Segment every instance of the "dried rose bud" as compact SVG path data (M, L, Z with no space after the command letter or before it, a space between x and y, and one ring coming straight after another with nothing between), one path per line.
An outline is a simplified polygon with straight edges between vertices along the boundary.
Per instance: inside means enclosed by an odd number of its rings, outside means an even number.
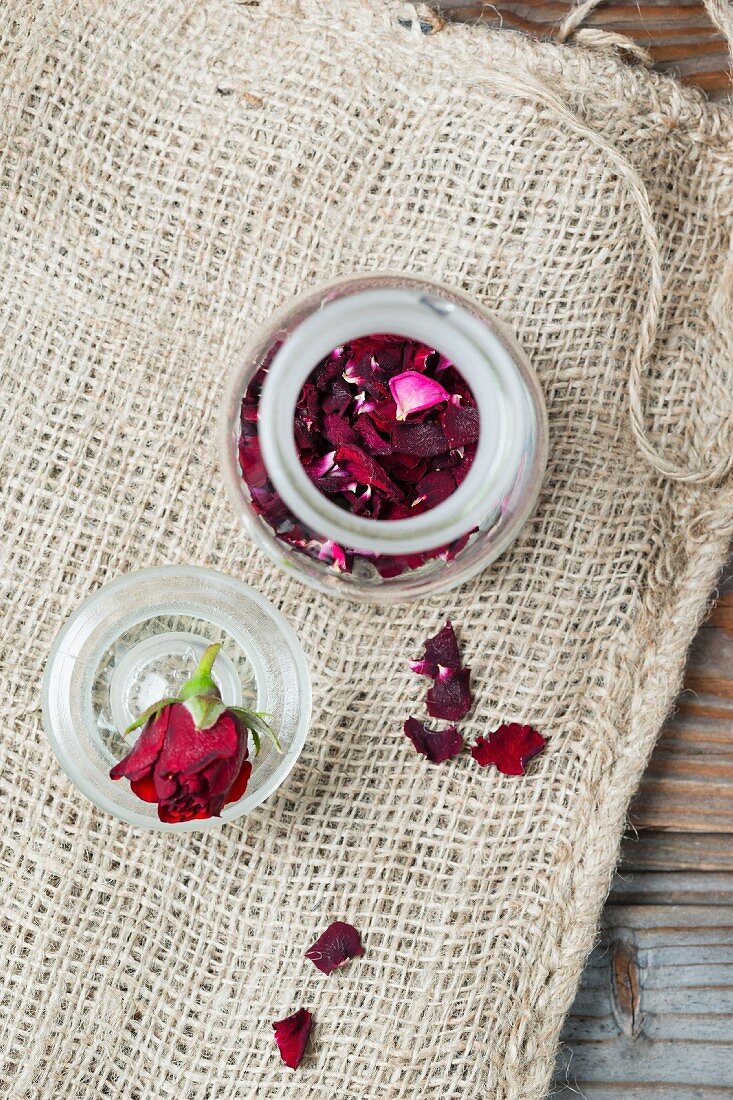
M218 816L225 805L238 800L245 792L253 768L248 756L248 734L252 735L255 751L259 751L261 735L267 734L278 744L263 716L242 708L225 706L210 672L222 645L218 643L208 647L194 673L183 687L178 697L163 699L146 710L125 732L129 733L142 726L142 731L132 751L110 770L112 780L127 778L134 793L145 802L157 803L159 820L166 822L180 822Z

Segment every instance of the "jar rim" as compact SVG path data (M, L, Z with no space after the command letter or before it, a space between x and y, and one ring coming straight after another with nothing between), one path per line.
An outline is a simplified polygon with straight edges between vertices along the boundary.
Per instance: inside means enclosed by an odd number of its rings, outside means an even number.
M489 325L490 315L476 316L458 302L406 280L406 285L361 290L340 295L300 321L275 354L262 387L258 431L263 462L274 487L291 511L318 534L353 550L385 554L420 553L447 544L475 529L507 491L516 477L522 454L521 438L531 410L518 366L509 349ZM480 419L477 453L463 482L446 500L418 516L390 521L354 516L328 499L311 481L300 462L294 435L294 411L303 384L324 356L345 342L380 332L405 336L435 348L453 363L473 391Z

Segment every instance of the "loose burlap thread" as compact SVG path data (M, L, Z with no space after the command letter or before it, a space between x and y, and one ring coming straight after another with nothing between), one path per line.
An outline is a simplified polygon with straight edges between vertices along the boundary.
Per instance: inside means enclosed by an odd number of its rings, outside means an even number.
M360 0L236 3L15 3L3 15L0 290L3 371L0 446L3 478L2 927L0 962L3 1097L209 1100L297 1095L315 1098L537 1098L546 1092L562 1020L572 1000L614 866L627 805L679 683L684 658L731 538L733 124L729 111L639 66L627 68L611 49L533 43L511 34L454 26L426 36L392 7ZM539 374L549 406L552 454L538 510L510 551L474 582L446 596L394 609L368 609L314 594L279 573L245 539L224 498L214 459L214 425L223 383L254 325L289 296L324 277L383 268L428 275L478 296L515 330ZM38 683L50 642L67 614L98 585L133 568L180 561L221 568L254 584L283 610L305 645L314 681L314 723L299 764L280 791L245 820L202 836L144 835L89 806L60 771L42 731ZM416 756L400 730L408 713L422 714L424 686L405 664L448 614L458 626L477 701L463 728L468 740L505 718L531 722L550 737L549 749L521 779L481 771L466 757L436 768ZM330 919L350 920L361 930L367 954L326 980L302 955ZM269 1023L303 1005L315 1012L314 1039L296 1079L278 1060Z

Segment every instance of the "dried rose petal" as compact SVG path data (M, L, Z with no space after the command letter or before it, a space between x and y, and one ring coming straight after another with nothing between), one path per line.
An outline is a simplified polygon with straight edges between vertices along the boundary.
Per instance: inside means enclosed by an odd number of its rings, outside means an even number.
M427 474L418 482L416 487L418 495L415 502L425 503L427 508L432 508L446 500L454 491L456 487L456 480L448 470L436 470Z
M325 974L329 974L349 960L364 953L359 934L355 927L347 923L338 921L332 923L328 927L310 948L305 952L305 956L311 960L318 970Z
M331 450L313 462L308 464L305 468L308 476L315 480L323 477L333 470L335 463L335 450Z
M312 1014L307 1010L302 1008L293 1014L272 1024L275 1034L275 1041L279 1049L282 1060L287 1066L294 1069L298 1067L303 1057L312 1027Z
M343 378L350 383L365 391L377 400L387 397L389 392L389 381L387 373L383 370L375 357L367 353L357 358L356 356L350 359L343 373Z
M456 634L451 621L449 619L437 634L426 640L425 645L425 658L437 666L456 671L460 669L462 664Z
M340 375L331 382L328 388L327 394L322 401L322 408L324 413L334 413L345 414L353 398L353 391Z
M439 361L439 354L433 349L423 345L415 349L414 353L411 358L409 365L414 371L425 371L430 366L437 368Z
M346 555L342 547L338 544L331 540L326 540L321 546L317 555L318 559L329 562L339 572L347 572L347 562Z
M450 721L459 721L466 715L471 708L473 702L470 690L470 669L465 668L452 673L444 678L436 679L427 694L427 708L429 716Z
M329 413L323 417L323 434L333 447L337 447L343 444L358 444L359 440L347 417L338 413Z
M391 455L393 448L391 441L384 439L377 430L373 421L368 414L358 416L355 427L362 444L369 454L376 456L382 456Z
M543 751L547 743L546 738L530 726L516 723L501 724L497 729L489 733L488 738L478 737L476 743L471 749L472 756L482 768L494 764L503 775L522 775L529 760Z
M463 740L454 725L436 731L430 730L422 723L413 717L409 717L404 724L404 733L411 741L417 752L425 756L434 764L439 764L457 755L463 747Z
M440 415L440 423L451 448L462 447L477 441L479 433L479 414L476 408L449 403L442 411Z
M397 423L393 426L391 434L392 441L395 451L403 452L410 455L428 458L444 454L449 450L447 440L440 424L427 421L422 423Z
M254 436L246 437L241 436L239 440L238 451L240 469L250 487L263 487L267 479L267 476L261 454L258 437Z
M449 400L450 394L440 383L426 375L415 371L407 371L390 379L389 388L397 407L397 418L404 421L409 414L432 408L436 405Z
M391 480L381 465L371 456L357 446L345 445L338 448L336 455L336 462L338 466L348 471L360 485L365 485L381 490L389 499L400 500L403 494Z

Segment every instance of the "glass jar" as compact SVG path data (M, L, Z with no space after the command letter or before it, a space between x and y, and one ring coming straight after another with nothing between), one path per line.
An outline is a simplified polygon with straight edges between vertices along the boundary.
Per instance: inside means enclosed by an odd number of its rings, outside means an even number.
M548 430L546 409L537 377L515 339L489 311L468 296L426 280L395 274L347 277L310 290L280 308L253 334L227 386L220 423L220 459L227 491L247 532L278 566L322 592L384 604L402 602L457 586L487 566L509 546L535 507L546 467ZM395 334L433 348L453 364L473 393L481 424L475 457L464 479L446 500L412 518L382 520L356 515L338 506L315 486L300 461L294 433L294 415L301 389L319 362L333 350L359 338L376 334ZM241 473L239 451L243 430L242 401L261 380L255 424L246 424L255 439L263 486L277 506L265 512ZM321 552L324 545L347 548L351 565L346 569Z
M192 566L173 566L143 570L120 577L96 591L77 607L54 641L44 673L42 691L44 724L55 755L72 782L97 806L136 826L165 831L203 830L246 814L275 791L295 764L308 732L311 703L310 681L304 655L294 632L273 605L253 589L222 573ZM162 698L175 697L194 670L206 647L213 642L223 643L212 672L225 704L267 713L284 751L280 755L267 737L256 756L250 743L251 777L243 797L222 810L221 816L171 824L158 821L156 805L137 799L126 780L112 781L109 769L130 751L141 730L125 735L123 731L147 708Z

